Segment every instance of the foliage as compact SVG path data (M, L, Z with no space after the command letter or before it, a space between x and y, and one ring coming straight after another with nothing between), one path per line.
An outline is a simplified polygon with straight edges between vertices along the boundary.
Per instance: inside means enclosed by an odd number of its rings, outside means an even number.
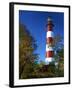
M63 37L59 34L55 36L54 39L53 46L55 51L56 50L57 51L59 49L63 48L64 44L63 46Z
M34 62L35 59L38 59L38 55L33 53L34 51L37 47L36 42L32 36L30 34L26 27L27 26L24 26L20 24L19 29L19 78L23 78L23 76L25 76L26 73L26 77L28 73L29 75L29 72L33 71L32 68L33 70L33 66L32 66ZM25 75L23 75L23 74L24 74Z
M56 76L60 76L58 77L63 76L64 76L64 50L63 39L60 35L56 35L58 36L55 36L54 41L54 49L55 53L54 56L56 67Z

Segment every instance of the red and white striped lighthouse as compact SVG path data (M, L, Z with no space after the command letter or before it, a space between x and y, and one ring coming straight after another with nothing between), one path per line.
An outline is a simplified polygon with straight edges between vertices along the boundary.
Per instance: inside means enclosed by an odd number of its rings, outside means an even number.
M51 18L49 16L47 23L47 27L46 40L46 59L45 60L46 64L48 64L54 60L53 56L54 56L53 43L54 39L53 26L54 26Z

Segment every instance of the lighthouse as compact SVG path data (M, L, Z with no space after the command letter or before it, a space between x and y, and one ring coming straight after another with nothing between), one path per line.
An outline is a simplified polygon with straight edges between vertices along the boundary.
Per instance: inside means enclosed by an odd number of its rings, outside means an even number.
M54 57L53 59L54 53L53 45L54 39L54 33L53 29L54 25L52 20L49 16L48 18L46 28L47 28L46 31L46 59L45 60L46 64L48 64L52 62L53 60L54 62Z

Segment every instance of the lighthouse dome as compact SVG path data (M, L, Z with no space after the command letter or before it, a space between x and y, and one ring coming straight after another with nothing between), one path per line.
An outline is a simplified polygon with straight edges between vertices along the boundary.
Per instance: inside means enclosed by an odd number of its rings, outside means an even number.
M48 17L48 22L53 20L51 18L51 17Z

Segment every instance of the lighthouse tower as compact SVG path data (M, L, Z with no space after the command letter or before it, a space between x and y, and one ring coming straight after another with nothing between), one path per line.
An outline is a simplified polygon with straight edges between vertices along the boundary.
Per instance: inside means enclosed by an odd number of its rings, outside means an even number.
M53 61L54 61L53 55L54 56L53 44L54 38L53 27L53 25L54 27L53 22L52 20L49 16L47 22L47 27L46 40L46 59L45 60L46 64L48 64Z

